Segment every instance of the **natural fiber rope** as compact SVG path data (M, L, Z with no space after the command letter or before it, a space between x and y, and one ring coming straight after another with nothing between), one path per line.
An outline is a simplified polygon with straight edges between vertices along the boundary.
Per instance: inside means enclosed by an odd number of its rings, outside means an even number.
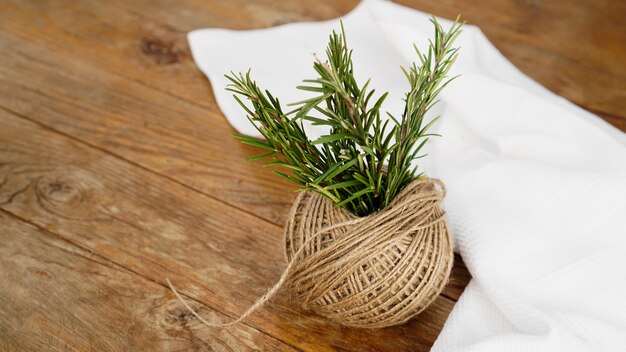
M368 328L384 327L403 323L426 308L440 294L448 280L453 263L452 240L440 204L445 194L445 187L441 181L424 177L412 182L403 189L386 209L365 217L357 217L344 209L336 208L331 201L313 192L303 192L296 199L285 228L286 257L288 264L279 281L263 296L236 320L226 324L209 324L186 304L168 280L170 286L176 295L197 318L207 325L215 327L226 327L240 322L273 297L284 285L288 286L302 306L343 325Z

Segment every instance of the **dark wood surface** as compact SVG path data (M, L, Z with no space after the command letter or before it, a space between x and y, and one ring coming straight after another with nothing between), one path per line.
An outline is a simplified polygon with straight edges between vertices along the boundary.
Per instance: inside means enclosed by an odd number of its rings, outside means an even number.
M461 260L457 261L449 287L429 309L403 326L377 330L343 328L296 308L285 292L243 323L227 329L209 329L197 321L174 296L165 282L169 278L193 307L209 320L226 322L239 315L275 282L284 268L281 227L293 199L292 186L244 159L255 153L229 136L233 131L217 107L209 82L194 66L185 37L189 30L208 27L251 29L304 20L321 20L340 16L355 6L356 1L259 1L157 0L65 1L7 0L0 2L0 248L0 351L259 350L357 350L428 351L470 277ZM595 113L626 131L626 37L623 22L626 6L620 1L492 1L480 4L455 0L427 1L402 0L405 5L451 19L460 13L469 23L479 25L496 46L525 73L558 94Z

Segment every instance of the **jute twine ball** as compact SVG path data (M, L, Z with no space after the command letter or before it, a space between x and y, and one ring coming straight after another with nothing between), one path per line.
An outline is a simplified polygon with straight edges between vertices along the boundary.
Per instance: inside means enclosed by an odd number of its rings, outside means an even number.
M407 185L388 207L377 213L364 217L358 217L344 209L335 207L331 201L313 192L302 192L296 200L285 228L286 254L289 272L284 282L291 290L296 299L303 307L342 325L365 328L380 328L404 323L423 310L436 299L447 283L453 263L453 244L445 218L445 214L440 205L445 193L445 188L439 180L423 177Z

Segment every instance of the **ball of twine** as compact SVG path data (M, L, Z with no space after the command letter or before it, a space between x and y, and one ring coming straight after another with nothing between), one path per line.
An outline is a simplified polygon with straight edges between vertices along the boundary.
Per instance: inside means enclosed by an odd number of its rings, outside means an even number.
M292 292L303 307L343 325L366 328L377 328L401 324L420 312L436 299L448 281L453 262L453 244L440 204L446 190L440 181L424 177L412 182L403 189L386 209L365 217L357 217L344 209L335 207L332 202L313 192L301 193L294 204L285 231L287 261L294 263L289 284Z
M404 323L423 310L436 299L447 283L453 263L453 242L440 204L445 194L445 187L441 181L424 177L410 183L398 194L387 208L365 217L359 217L342 208L336 208L333 202L313 192L303 192L296 199L285 227L286 256L288 264L279 281L236 320L225 324L217 324L208 322L198 315L182 298L167 279L169 285L179 299L201 322L214 327L226 327L240 322L273 297L284 286L288 286L296 299L303 307L342 325L363 328L380 328Z

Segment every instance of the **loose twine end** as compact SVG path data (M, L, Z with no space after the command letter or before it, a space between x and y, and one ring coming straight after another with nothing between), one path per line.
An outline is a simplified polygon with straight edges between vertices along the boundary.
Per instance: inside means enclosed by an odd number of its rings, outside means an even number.
M211 323L207 321L198 314L182 297L178 292L171 282L167 277L166 281L169 287L175 295L180 302L187 308L192 315L196 317L199 321L208 326L213 327L225 327L231 324L232 323L222 324L217 324Z
M275 296L285 283L290 273L289 265L278 282L251 306L238 318L228 323L212 323L201 317L183 298L178 292L169 279L165 278L169 287L178 299L189 311L192 314L202 323L207 326L215 328L225 328L239 323L242 321L258 309Z

